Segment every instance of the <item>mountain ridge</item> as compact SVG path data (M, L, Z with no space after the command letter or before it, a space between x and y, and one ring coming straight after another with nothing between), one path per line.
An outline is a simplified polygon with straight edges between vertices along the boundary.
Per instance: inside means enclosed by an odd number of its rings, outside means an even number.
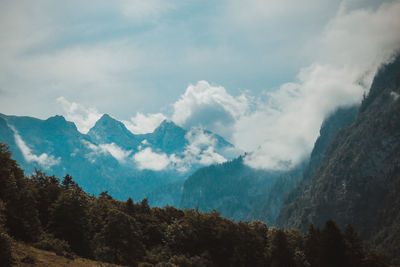
M43 120L27 116L19 116L0 114L0 141L8 143L15 158L28 173L33 173L36 168L61 177L68 173L88 191L97 194L107 189L118 198L126 198L133 195L134 199L138 200L151 195L155 203L168 205L157 199L157 194L150 194L159 187L181 180L204 164L192 155L188 159L185 152L194 141L187 138L191 130L188 131L178 126L171 121L163 121L152 133L144 134L134 134L127 129L123 123L105 113L86 134L81 133L73 122L67 121L63 116L57 115ZM145 153L146 157L160 157L164 160L171 161L164 170L139 168L141 159L133 156L139 153ZM214 146L215 153L223 153L226 147L234 147L222 138L208 131L201 130L202 134L206 135L208 139L217 141L199 147L201 153L205 153L208 146ZM176 160L180 164L185 164L185 169L179 169L172 160ZM159 197L163 199L176 199L176 196Z

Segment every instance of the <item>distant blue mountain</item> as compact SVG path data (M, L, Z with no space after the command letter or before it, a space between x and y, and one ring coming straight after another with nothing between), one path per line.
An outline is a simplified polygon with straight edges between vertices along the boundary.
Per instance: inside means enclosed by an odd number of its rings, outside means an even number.
M33 172L35 168L60 177L68 173L87 191L96 194L107 190L119 199L125 199L131 196L137 201L149 195L150 202L159 205L173 204L168 200L180 198L180 190L172 190L170 194L164 190L162 196L158 194L160 188L169 188L177 182L181 181L200 167L207 165L207 161L214 158L230 160L237 155L230 153L235 147L221 137L210 132L200 129L186 130L167 120L163 121L152 133L144 134L134 134L127 129L123 123L106 114L101 117L87 134L80 133L74 123L66 121L63 116L56 116L43 120L30 117L11 116L0 114L0 142L7 143L13 153L13 157L28 174ZM135 154L145 152L151 156L156 156L167 162L164 169L147 168L136 161Z
M114 143L117 145L126 149L132 149L136 150L140 144L140 140L132 133L127 129L123 123L112 118L108 114L104 114L96 123L94 127L89 130L88 134L93 142L100 144L101 143Z

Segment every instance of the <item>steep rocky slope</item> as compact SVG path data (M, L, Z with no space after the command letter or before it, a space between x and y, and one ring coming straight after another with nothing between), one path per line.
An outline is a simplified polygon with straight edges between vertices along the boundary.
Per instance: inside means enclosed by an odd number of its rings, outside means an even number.
M342 129L334 138L330 144L320 166L309 180L304 182L288 197L281 210L278 220L278 224L286 228L296 227L305 230L310 223L320 226L328 219L334 219L342 228L347 224L352 224L359 231L362 238L390 251L400 251L400 229L399 225L400 209L399 185L400 171L400 57L397 57L393 62L381 68L374 80L368 96L361 105L356 121L349 127Z
M354 122L358 110L358 106L340 108L328 117L323 123L320 130L320 135L315 143L309 160L300 164L293 169L282 173L274 183L269 192L265 194L264 198L257 202L249 216L251 218L261 219L271 224L275 224L279 211L284 200L291 191L296 187L298 183L309 179L319 166L326 152L329 143L337 133L341 129L348 126Z

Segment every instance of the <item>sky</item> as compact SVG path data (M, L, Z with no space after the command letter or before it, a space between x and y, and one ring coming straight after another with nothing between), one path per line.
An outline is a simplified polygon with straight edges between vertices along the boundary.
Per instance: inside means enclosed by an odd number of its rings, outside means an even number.
M251 167L278 170L292 167L308 156L318 135L321 122L338 107L357 104L368 90L376 71L380 65L391 60L400 47L400 0L308 0L299 2L295 0L228 0L215 1L139 0L54 1L46 0L27 1L0 0L0 112L11 115L27 115L45 119L58 113L75 122L81 132L87 132L101 115L106 113L124 122L128 129L135 133L151 132L163 119L169 119L187 129L200 126L218 133L239 148L250 153L245 160Z

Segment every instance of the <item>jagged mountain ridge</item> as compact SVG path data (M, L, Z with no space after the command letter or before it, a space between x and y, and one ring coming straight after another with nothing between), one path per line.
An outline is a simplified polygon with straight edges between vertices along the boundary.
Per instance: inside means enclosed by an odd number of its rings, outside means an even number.
M197 168L204 165L190 157L190 163L184 158L186 149L191 143L187 136L190 132L176 125L170 121L163 121L153 133L137 135L130 132L124 124L108 115L103 115L87 134L80 133L74 123L66 121L63 116L56 116L43 120L30 117L11 116L0 114L0 141L9 144L14 157L28 173L32 173L35 168L41 169L50 174L54 174L61 177L68 173L89 192L97 194L103 191L108 190L118 198L125 199L131 196L136 200L142 199L160 186L183 179ZM168 161L172 155L185 164L185 170L175 168L172 164L161 170L141 168L132 156L145 148L149 148L163 159ZM205 145L215 145L215 154L222 155L226 150L233 149L232 145L219 136L203 130L198 130L198 134L203 134L214 143ZM161 204L169 204L157 200L153 193L154 201ZM204 151L205 147L200 149Z
M347 224L353 224L359 231L362 238L368 241L376 247L380 247L394 254L400 250L400 230L398 222L400 218L400 200L398 194L400 186L400 55L393 62L381 68L374 79L368 96L361 105L356 121L349 127L342 129L330 143L325 156L320 166L309 180L299 185L284 204L282 208L278 219L279 225L288 228L294 227L305 230L310 222L319 226L327 219L334 219L342 228Z
M167 120L162 121L160 125L151 133L143 134L134 134L127 129L123 123L113 118L107 114L104 114L89 131L88 134L97 144L104 144L113 143L127 150L138 151L140 146L147 146L152 148L153 150L160 151L169 155L174 153L178 154L183 152L189 143L189 141L187 137L188 131L178 126L171 121ZM229 148L233 148L233 145L228 142L220 136L209 131L201 129L202 133L207 135L216 140L216 147L219 153L225 154L223 150Z
M137 148L140 144L140 140L131 132L127 129L123 123L112 118L108 114L104 114L95 124L89 131L88 134L91 138L94 141L98 144L102 144L114 143L120 147L124 147L126 149L133 149L137 152Z

